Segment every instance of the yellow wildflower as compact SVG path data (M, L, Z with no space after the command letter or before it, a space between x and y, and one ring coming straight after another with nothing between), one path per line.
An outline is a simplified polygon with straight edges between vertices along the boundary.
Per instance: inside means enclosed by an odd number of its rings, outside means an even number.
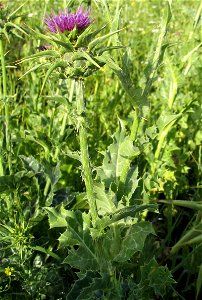
M12 267L8 267L10 266L6 267L4 270L4 274L5 272L6 276L10 277L13 273L14 272L14 268Z

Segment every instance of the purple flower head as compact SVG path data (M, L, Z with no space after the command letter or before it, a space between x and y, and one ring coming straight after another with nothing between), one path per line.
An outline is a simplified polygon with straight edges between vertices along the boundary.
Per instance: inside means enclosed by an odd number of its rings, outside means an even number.
M68 10L65 10L64 14L63 12L60 8L59 13L57 16L53 11L52 16L47 16L44 21L50 31L55 33L59 32L72 31L75 27L79 30L85 29L87 27L93 22L90 18L90 12L87 10L83 11L82 7L80 7L76 12L75 14L71 13L68 13Z

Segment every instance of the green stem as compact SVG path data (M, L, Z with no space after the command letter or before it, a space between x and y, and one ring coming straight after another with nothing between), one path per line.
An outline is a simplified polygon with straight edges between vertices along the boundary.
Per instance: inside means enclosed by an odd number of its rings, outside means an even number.
M135 116L133 122L131 131L130 135L130 139L133 143L136 139L137 133L138 132L139 122L139 118L138 116L139 110L137 106L135 109Z
M9 171L11 171L11 167L10 144L9 123L9 107L7 99L7 83L6 68L4 54L3 41L1 35L0 37L0 56L1 60L2 78L2 87L3 85L2 93L3 91L2 95L5 102L5 130L6 148L8 157L8 161ZM0 166L1 170L3 170L3 166Z
M124 194L125 185L129 169L130 169L130 161L129 158L125 164L120 177L120 181L118 189L117 198L118 201L122 199L121 198ZM132 142L135 142L136 139L139 126L139 119L138 115L139 111L137 106L135 109L135 115L134 117L132 126L130 135L129 137Z
M95 198L94 194L93 181L92 175L91 172L89 155L88 151L87 136L86 124L85 111L85 105L83 91L83 81L78 79L75 83L76 91L76 96L77 110L78 120L77 118L78 124L79 136L80 144L81 160L83 171L84 182L85 182L87 196L91 214L93 227L94 225L95 227L96 218L97 220L98 216Z

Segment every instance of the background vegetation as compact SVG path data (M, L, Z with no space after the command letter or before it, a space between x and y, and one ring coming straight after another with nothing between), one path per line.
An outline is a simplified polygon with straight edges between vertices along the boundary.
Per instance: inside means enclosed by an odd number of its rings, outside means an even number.
M1 57L0 84L0 299L146 299L199 299L202 282L202 210L201 197L202 163L202 143L201 118L202 114L201 91L201 21L202 1L178 0L170 1L128 0L44 1L34 0L26 1L0 1L0 53ZM85 80L85 94L89 149L100 216L103 221L98 230L91 228L88 218L88 205L79 158L79 144L74 104L76 100L71 88L71 79L64 79L56 72L52 73L41 92L46 70L40 67L46 59L18 61L36 53L40 53L40 47L48 43L40 39L31 29L49 35L43 20L46 14L66 8L75 11L80 4L91 7L95 29L106 25L102 34L122 28L118 34L111 36L107 43L125 47L109 52L114 62L122 68L120 72L108 63ZM113 160L119 160L121 166L128 165L132 173L122 197L115 185L120 176L114 173L118 163ZM133 141L131 134L135 118L139 118L137 133ZM120 205L114 203L115 194ZM108 218L109 206L112 217Z

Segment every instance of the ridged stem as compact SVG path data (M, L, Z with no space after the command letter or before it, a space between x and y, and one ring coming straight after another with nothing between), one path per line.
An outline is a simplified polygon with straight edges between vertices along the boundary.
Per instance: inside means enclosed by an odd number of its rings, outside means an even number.
M89 155L88 151L87 134L85 112L85 104L83 90L84 89L82 80L78 80L75 82L76 94L77 112L78 120L77 118L79 135L80 145L81 159L83 175L84 180L86 189L87 197L89 205L92 221L93 226L95 226L96 218L97 220L98 216L95 198L94 191L92 174L91 172Z

